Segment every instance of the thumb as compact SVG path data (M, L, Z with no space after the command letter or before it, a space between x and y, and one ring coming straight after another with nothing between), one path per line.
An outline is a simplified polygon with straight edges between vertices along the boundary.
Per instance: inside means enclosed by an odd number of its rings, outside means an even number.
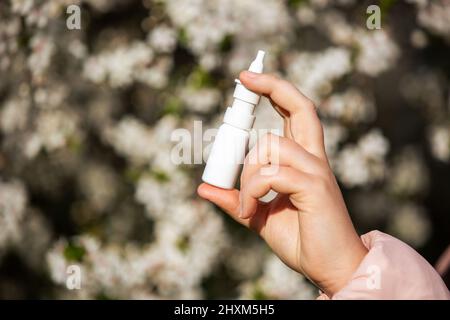
M243 225L248 226L249 222L248 219L243 219L239 218L240 208L239 194L239 190L235 189L231 190L222 189L205 183L203 183L198 186L197 192L199 196L215 204L221 208L235 220Z

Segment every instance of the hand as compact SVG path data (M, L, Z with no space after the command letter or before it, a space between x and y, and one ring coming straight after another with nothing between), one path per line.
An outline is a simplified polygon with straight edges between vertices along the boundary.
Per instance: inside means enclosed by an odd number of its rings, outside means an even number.
M336 180L329 166L324 146L322 127L313 103L288 82L270 75L253 73L245 71L240 74L240 81L249 89L265 96L271 100L273 106L284 119L284 137L269 134L258 141L257 145L247 155L241 177L241 190L226 190L202 183L198 189L198 195L216 204L237 221L254 230L263 238L284 263L308 278L330 297L347 283L367 252L353 226ZM263 203L257 200L271 190L278 192L277 197L269 203Z

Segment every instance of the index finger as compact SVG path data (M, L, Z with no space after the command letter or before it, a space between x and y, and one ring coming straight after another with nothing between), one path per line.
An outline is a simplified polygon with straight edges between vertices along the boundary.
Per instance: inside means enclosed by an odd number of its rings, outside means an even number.
M315 109L314 103L300 92L295 86L287 81L280 79L275 76L267 74L260 74L247 71L243 71L240 75L240 80L248 89L269 97L272 100L280 107L288 112L289 116L291 131L294 140L311 153L321 158L326 158L323 138L323 132L321 124Z

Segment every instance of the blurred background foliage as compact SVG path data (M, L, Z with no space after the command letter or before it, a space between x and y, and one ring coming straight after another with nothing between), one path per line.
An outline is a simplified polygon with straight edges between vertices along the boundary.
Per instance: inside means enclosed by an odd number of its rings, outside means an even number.
M450 235L450 59L450 4L448 0L370 1L340 0L66 0L9 0L0 2L0 298L188 298L313 299L318 292L300 275L286 268L256 236L237 225L216 208L195 196L203 165L176 166L169 158L174 144L169 137L176 127L192 131L194 120L201 120L204 129L218 127L239 71L246 68L258 49L267 50L266 69L290 80L317 103L324 126L328 155L359 233L377 229L387 232L414 246L432 265L449 244ZM256 129L281 129L280 120L266 100L258 107ZM69 290L65 287L67 265L78 264L82 271L82 290ZM381 6L382 27L379 31L366 29L366 9L371 3ZM81 30L66 29L66 8L73 3L81 7Z

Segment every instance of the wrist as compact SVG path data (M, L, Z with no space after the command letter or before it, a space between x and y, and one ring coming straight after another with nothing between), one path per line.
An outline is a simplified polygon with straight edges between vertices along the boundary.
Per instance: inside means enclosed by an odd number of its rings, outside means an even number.
M358 242L353 245L347 252L344 256L345 266L338 274L333 280L328 283L325 283L321 289L325 294L331 298L333 296L347 285L352 279L354 274L367 254L368 250L364 245L362 241L358 238Z

